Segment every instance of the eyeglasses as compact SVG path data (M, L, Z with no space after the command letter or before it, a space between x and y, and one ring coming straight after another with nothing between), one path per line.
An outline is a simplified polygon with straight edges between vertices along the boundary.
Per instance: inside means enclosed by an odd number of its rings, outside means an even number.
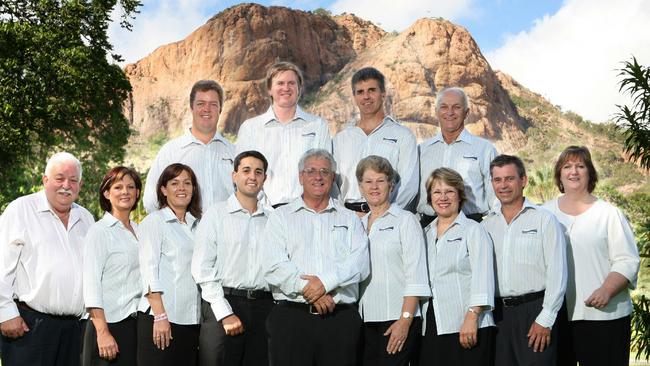
M307 176L311 178L315 177L319 175L323 177L329 177L332 173L333 172L329 169L323 168L320 169L311 168L307 169L304 169L302 172L306 174Z
M438 199L444 196L448 198L454 198L457 194L458 193L454 190L448 190L442 191L436 190L430 193L433 199Z

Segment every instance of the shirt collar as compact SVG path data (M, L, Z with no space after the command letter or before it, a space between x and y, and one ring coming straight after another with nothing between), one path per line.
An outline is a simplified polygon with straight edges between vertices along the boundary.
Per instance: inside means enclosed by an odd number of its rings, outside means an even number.
M463 129L459 135L454 142L459 142L461 141L466 143L471 144L474 142L475 137L465 128L463 128ZM438 132L430 141L428 145L431 145L440 142L446 143L443 137L441 132Z
M229 196L226 202L226 208L228 213L234 213L240 211L250 214L245 208L243 208L240 202L234 193ZM258 199L257 206L257 210L250 216L255 216L262 215L266 214L266 213L261 202Z
M99 220L103 222L107 225L105 226L113 226L119 222L120 221L111 214L112 213L106 212L105 212L101 220Z
M162 215L165 222L169 222L176 221L180 223L180 222L173 211L169 206L166 206L160 210ZM194 224L196 220L196 218L188 211L186 214L185 218L186 222L189 227L193 227Z
M469 220L463 212L462 209L453 221L449 226L446 231L447 233L453 227L457 225L461 226L463 225ZM436 228L438 217L437 217L428 226L429 230Z
M181 147L186 147L192 144L199 144L203 145L203 142L196 138L191 132L191 126L186 132L186 133L179 137ZM225 143L226 141L224 137L217 131L213 137L208 143L215 142L220 142Z
M392 116L386 115L379 125L373 129L373 131L369 134L373 134L384 126L388 124L395 124L399 125L400 123L395 120ZM354 127L357 127L358 130L365 135L365 132L359 127L358 126L359 121L354 122Z
M301 196L292 201L289 205L290 205L291 212L296 212L302 209L307 210L313 212L315 212L312 208L308 207ZM332 210L337 210L337 207L333 199L330 197L328 201L328 203L327 207L323 210L321 212Z
M279 122L274 112L272 104L263 115L261 115L262 120L263 120L265 125L275 121L275 122ZM301 109L299 105L296 105L296 111L294 116L292 122L299 119L305 121L309 120L308 114Z
M522 207L522 208L516 216L515 214L515 219L522 213L528 209L538 209L538 205L535 204L528 199L529 198L524 197L524 201ZM501 205L499 201L497 200L496 204L488 214L488 216L493 216L498 215L502 216Z
M44 189L37 193L39 197L37 203L37 212L50 212L54 215L58 217L52 208L48 200ZM73 202L70 209L70 213L68 221L68 227L70 227L76 223L77 221L81 220L80 210L79 209L79 205Z
M398 215L401 209L394 203L392 203L389 207L380 217L381 218L385 217L389 215L390 215L394 217L398 217ZM368 219L369 221L370 212L367 212L361 219L364 225L364 227L367 227Z

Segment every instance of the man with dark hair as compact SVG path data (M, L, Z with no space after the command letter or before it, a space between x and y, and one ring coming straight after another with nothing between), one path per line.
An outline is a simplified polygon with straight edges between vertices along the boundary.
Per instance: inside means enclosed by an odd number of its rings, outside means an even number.
M161 148L152 164L147 177L143 195L143 203L147 212L155 211L158 207L156 196L156 185L161 172L169 165L173 163L181 163L189 166L195 172L199 185L202 201L202 209L206 209L216 202L225 200L233 191L230 175L234 156L234 147L217 130L218 119L223 105L224 95L222 87L215 80L200 80L194 84L190 93L190 106L192 113L192 124L190 129L183 135L169 141Z
M465 122L470 110L468 97L463 89L456 87L450 87L440 91L436 98L435 112L439 123L440 130L437 135L423 142L419 146L420 173L422 177L420 184L420 191L417 211L421 216L422 227L426 227L435 218L435 213L427 201L427 195L425 184L430 174L436 169L442 167L450 168L458 172L464 179L468 201L461 207L465 215L478 222L493 206L495 198L490 181L489 166L490 162L497 154L495 147L487 140L471 134L465 127Z
M273 301L262 267L264 238L262 233L269 214L258 201L258 195L264 185L268 163L263 155L257 151L244 151L235 157L232 178L237 190L226 201L218 202L207 210L197 228L192 264L192 275L202 290L202 320L199 343L199 366L233 366L247 365L254 366L268 364L267 340L265 326L266 318L273 306Z
M302 191L295 173L295 168L302 154L306 151L313 148L319 148L331 151L331 140L327 122L320 117L304 112L298 105L299 98L303 89L303 77L299 68L291 62L277 62L268 69L266 80L266 85L271 103L270 107L265 113L247 120L240 126L237 141L237 151L257 150L266 156L269 162L268 179L264 188L265 204L276 207L285 204L298 197Z
M489 233L494 243L497 282L494 316L497 327L495 365L555 365L557 354L557 328L552 328L563 301L567 279L566 246L562 230L553 214L527 200L522 193L528 181L523 162L515 156L499 155L490 164L491 182L500 206L492 210L482 223Z
M43 178L43 190L18 198L9 204L0 218L0 330L2 334L2 365L7 366L46 365L79 365L83 330L80 319L84 312L82 281L82 256L84 240L88 229L94 222L93 216L84 208L75 203L81 187L82 171L80 162L70 153L61 152L53 155L48 161Z
M398 204L401 208L412 209L418 189L418 179L417 144L414 134L407 128L385 113L384 104L386 95L384 75L378 70L372 67L367 67L359 70L352 76L352 93L360 115L359 120L348 123L335 137L333 143L334 158L339 164L341 199L347 208L362 213L370 211L360 192L355 174L357 165L360 160L370 155L377 155L388 159L397 174L397 178L389 200Z

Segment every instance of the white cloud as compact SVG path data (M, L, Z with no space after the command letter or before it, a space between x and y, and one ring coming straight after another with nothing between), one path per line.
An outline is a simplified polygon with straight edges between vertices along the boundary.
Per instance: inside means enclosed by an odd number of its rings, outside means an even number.
M109 26L108 35L114 47L114 52L120 54L125 60L125 64L135 62L146 56L160 46L183 39L198 27L206 22L212 15L206 13L206 2L199 0L144 0L140 12L132 23L133 27L132 33L120 27L119 22L120 9L115 9L112 15L113 23Z
M607 0L567 0L558 13L538 19L531 29L506 38L505 44L500 48L486 55L492 67L506 72L528 88L543 95L566 110L572 110L592 121L599 122L610 119L616 111L615 105L630 102L619 94L617 75L623 61L629 61L633 54L641 64L650 65L650 33L647 28L650 23L650 0L626 0L618 2Z
M472 16L469 12L472 0L442 1L420 0L399 1L391 0L337 0L328 8L335 14L339 14L345 12L354 14L366 20L371 21L387 31L402 31L412 24L417 19L425 17L442 17L446 19L453 20L466 16Z

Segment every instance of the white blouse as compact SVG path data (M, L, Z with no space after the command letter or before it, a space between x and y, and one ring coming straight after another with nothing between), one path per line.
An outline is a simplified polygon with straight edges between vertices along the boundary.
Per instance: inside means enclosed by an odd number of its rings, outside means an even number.
M621 210L602 200L597 200L589 209L577 216L568 215L559 209L558 200L554 199L544 204L544 207L554 213L564 230L569 246L567 251L568 279L566 297L569 320L614 320L628 315L633 311L628 289L620 292L609 301L608 305L601 309L585 306L584 301L597 289L601 286L610 272L618 272L629 280L629 289L635 289L640 260L633 232Z

